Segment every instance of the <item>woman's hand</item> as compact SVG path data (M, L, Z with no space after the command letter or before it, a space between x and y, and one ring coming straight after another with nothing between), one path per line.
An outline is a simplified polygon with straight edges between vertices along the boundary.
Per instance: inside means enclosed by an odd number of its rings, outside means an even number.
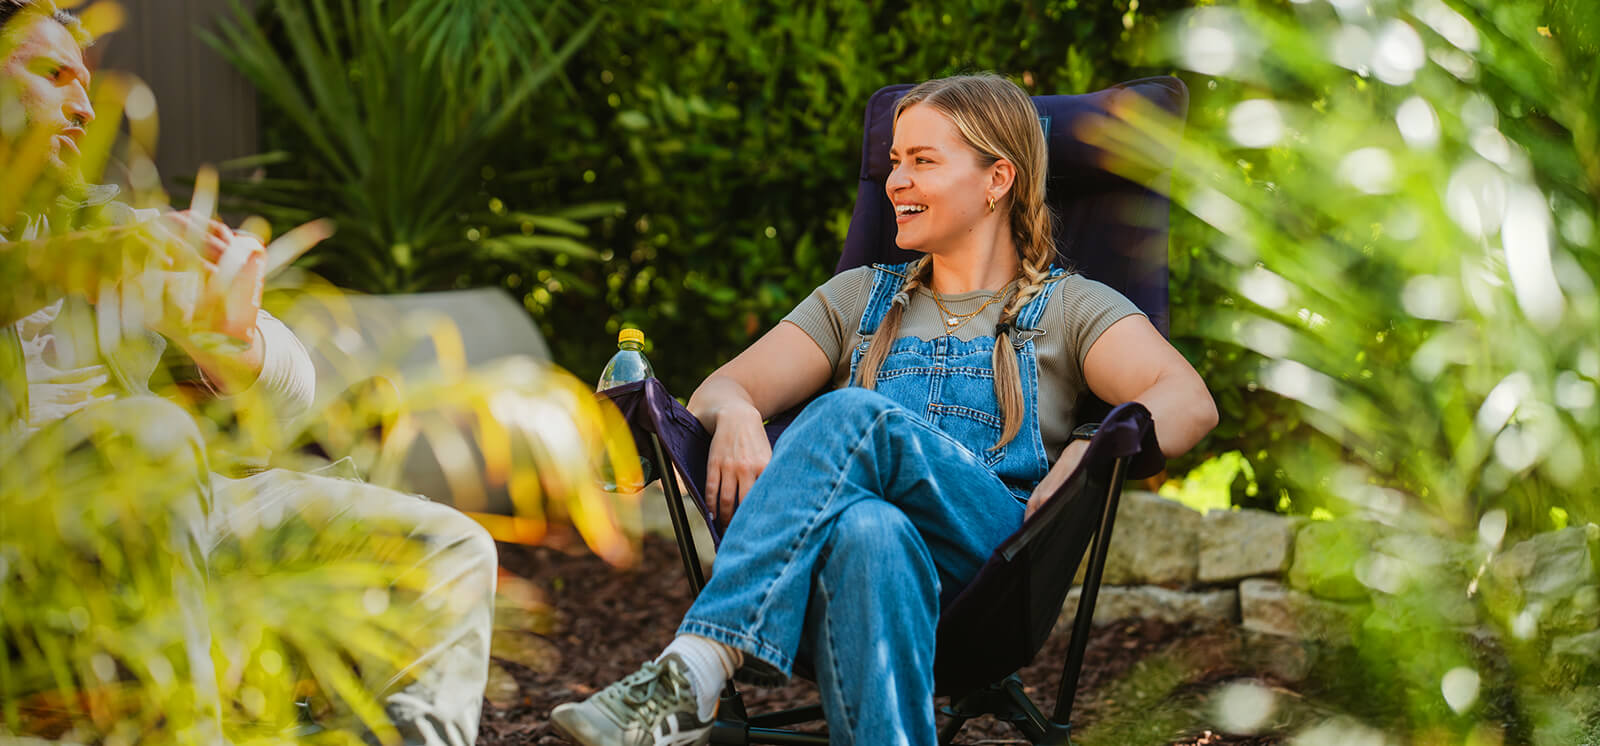
M752 407L731 405L717 414L715 431L709 448L705 497L718 524L726 528L736 509L771 459L771 450L759 412Z
M781 322L745 351L707 378L696 390L686 406L713 435L709 450L705 497L716 521L725 526L773 455L761 421L798 404L827 384L833 364L806 332L791 322Z
M1052 497L1071 475L1081 461L1088 445L1088 440L1073 439L1063 450L1060 456L1044 478L1040 481L1031 494L1025 510L1025 520L1030 517Z

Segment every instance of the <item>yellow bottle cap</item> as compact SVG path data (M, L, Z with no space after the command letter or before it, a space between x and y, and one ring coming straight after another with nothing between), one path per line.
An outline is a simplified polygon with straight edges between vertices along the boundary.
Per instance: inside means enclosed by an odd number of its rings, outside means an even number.
M627 328L620 331L618 337L618 344L631 341L643 344L644 338L644 334L641 329Z

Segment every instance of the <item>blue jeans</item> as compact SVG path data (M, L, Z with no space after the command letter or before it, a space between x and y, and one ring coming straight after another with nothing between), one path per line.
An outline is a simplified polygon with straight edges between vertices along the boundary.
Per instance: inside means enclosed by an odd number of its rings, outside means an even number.
M941 588L956 591L972 579L994 548L1021 525L1025 503L962 443L882 394L848 387L818 398L798 417L778 443L769 466L754 485L729 526L712 577L680 625L679 634L697 634L742 650L749 665L788 677L804 640L811 656L834 744L930 744L935 742L932 671Z

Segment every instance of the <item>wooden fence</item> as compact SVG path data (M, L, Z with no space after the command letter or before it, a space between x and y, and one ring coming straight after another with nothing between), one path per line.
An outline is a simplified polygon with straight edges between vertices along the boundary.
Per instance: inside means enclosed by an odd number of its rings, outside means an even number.
M231 4L222 0L118 0L128 13L123 29L107 35L96 45L100 69L128 71L145 81L156 95L160 127L156 163L169 190L174 188L177 177L192 176L202 163L213 163L259 152L256 98L252 86L200 38L196 29L212 27L217 18L231 12ZM255 0L245 0L246 7L255 7Z

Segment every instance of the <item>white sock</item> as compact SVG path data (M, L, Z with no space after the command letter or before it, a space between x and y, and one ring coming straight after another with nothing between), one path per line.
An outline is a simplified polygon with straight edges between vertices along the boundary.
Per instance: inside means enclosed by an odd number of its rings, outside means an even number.
M676 654L688 669L688 676L697 701L699 718L703 721L709 721L714 714L720 698L720 694L726 683L742 663L741 651L707 638L695 635L683 634L677 636L657 658L657 663L668 654Z

